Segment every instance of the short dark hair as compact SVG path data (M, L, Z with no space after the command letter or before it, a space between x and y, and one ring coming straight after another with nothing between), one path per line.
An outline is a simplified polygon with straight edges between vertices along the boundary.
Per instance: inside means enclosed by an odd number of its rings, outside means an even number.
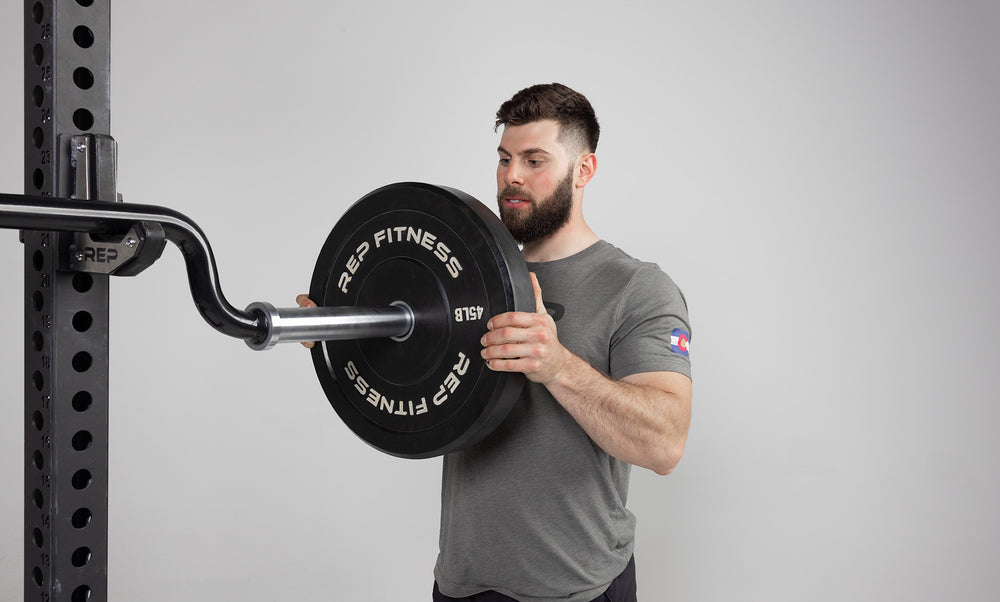
M501 105L496 115L495 132L501 125L517 126L548 119L554 120L560 124L559 138L565 144L571 140L578 143L585 152L596 152L600 129L593 107L585 96L562 84L553 83L535 85L521 90Z

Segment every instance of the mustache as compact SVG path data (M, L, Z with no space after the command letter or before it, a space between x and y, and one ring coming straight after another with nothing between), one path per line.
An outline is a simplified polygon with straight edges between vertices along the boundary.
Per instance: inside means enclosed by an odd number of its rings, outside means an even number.
M497 195L498 200L511 197L520 198L528 201L534 203L535 199L529 194L514 186L507 185Z

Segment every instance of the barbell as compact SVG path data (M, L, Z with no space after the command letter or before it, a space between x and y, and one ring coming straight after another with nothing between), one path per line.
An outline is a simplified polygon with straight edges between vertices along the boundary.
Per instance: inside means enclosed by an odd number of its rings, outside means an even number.
M509 311L534 311L534 299L529 276L518 246L498 218L483 204L459 190L420 183L398 183L379 188L354 203L334 226L320 252L313 271L309 294L319 307L278 308L268 302L253 302L243 311L235 309L223 296L209 240L193 221L176 211L157 206L33 197L0 194L0 227L77 233L70 243L61 245L60 268L134 276L158 258L168 239L182 251L195 305L209 325L259 351L279 343L317 341L311 351L314 368L328 400L346 425L365 442L384 452L405 458L426 458L466 448L483 439L509 414L525 382L521 374L492 372L482 359L480 341L490 317Z

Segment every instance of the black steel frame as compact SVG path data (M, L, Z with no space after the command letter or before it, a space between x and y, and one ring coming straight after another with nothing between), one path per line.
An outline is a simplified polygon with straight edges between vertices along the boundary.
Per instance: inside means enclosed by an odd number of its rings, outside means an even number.
M67 235L56 232L24 231L25 285L25 353L24 600L42 602L107 600L109 277L105 275L57 270L58 250ZM74 196L114 202L117 195L113 177L97 178L93 191L70 190L70 137L77 134L110 135L110 0L26 0L24 4L25 193L40 196ZM113 172L113 165L95 166L100 173Z
M222 293L212 250L202 230L186 216L163 207L119 203L116 185L116 146L110 134L110 0L24 0L25 195L0 194L0 228L20 228L25 263L24 498L24 600L32 602L76 602L108 600L109 283L111 275L135 276L158 258L166 240L175 243L184 256L193 299L203 318L219 332L245 340L251 348L261 350L281 342L408 336L413 326L413 312L405 306L369 307L276 308L260 301L241 311L231 306Z

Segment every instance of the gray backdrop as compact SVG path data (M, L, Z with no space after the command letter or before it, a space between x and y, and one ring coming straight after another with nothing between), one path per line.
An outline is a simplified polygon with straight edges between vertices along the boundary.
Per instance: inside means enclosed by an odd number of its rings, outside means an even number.
M997 392L1000 192L1000 8L989 1L638 3L351 2L234 0L157 2L134 0L113 5L112 132L120 146L120 189L128 201L170 206L196 219L214 244L225 292L237 307L258 299L288 305L308 284L313 262L328 231L353 200L390 181L418 180L454 186L492 204L496 143L491 116L502 99L531 82L562 81L589 95L604 126L597 173L584 204L595 231L640 258L658 262L684 289L691 309L696 393L686 459L667 479L636 469L629 503L639 517L637 560L643 600L995 600L1000 549ZM188 293L180 255L173 247L141 277L112 281L110 594L113 600L428 600L436 548L440 460L406 461L378 454L354 437L329 408L305 351L295 345L259 354L213 331L198 315ZM1 314L0 377L0 601L20 599L22 578L22 251L15 231L0 231ZM0 191L22 191L22 5L10 2L0 10Z

